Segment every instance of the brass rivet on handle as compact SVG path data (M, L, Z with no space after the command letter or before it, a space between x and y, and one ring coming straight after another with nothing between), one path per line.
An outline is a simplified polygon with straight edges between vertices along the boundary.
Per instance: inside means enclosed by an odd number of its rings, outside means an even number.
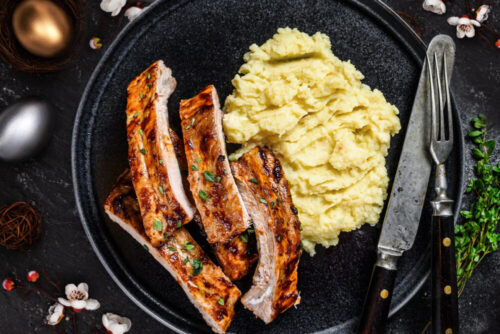
M382 291L381 289L380 296L383 300L384 299L388 298L389 294L389 291L385 289L383 289Z
M444 288L444 292L445 294L450 295L452 291L451 287L450 285L446 285Z
M451 239L447 237L445 238L444 238L442 242L445 247L449 247L451 244Z
M445 330L445 334L453 334L453 330L450 328L448 328Z

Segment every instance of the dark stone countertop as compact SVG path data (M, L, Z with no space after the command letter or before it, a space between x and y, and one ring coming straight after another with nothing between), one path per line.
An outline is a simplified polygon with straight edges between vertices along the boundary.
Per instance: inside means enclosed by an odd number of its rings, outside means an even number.
M77 60L60 72L42 75L30 75L16 72L7 64L0 60L0 110L22 97L33 95L45 97L58 107L57 125L51 144L39 157L19 164L0 163L0 203L9 203L19 200L30 200L43 215L43 233L41 239L29 253L9 251L0 246L0 278L14 275L23 279L28 270L36 269L63 284L84 281L90 285L90 296L99 300L102 305L100 311L80 313L77 324L77 333L89 333L97 326L102 329L100 315L104 312L114 312L131 318L134 324L131 333L168 333L168 330L135 306L110 278L94 253L83 231L76 210L71 179L70 151L73 122L79 100L88 79L106 47L97 52L83 45ZM453 82L454 93L464 127L464 132L468 131L470 119L480 111L498 122L500 118L497 108L500 103L500 81L499 50L493 48L480 39L460 40L455 39L457 46L457 58ZM500 327L500 282L498 278L500 263L500 251L487 257L475 272L460 300L461 333L495 333ZM42 297L32 295L26 300L13 293L2 291L0 295L0 333L50 333L48 329L41 328L50 302ZM459 0L448 6L448 15L438 16L421 10L421 0L386 0L392 8L412 15L422 29L424 41L428 42L435 34L444 33L454 36L454 28L445 23L448 16L463 14L463 1ZM387 333L420 333L431 315L430 279L414 298L390 320ZM118 19L112 19L99 9L99 1L88 1L86 11L88 22L86 43L90 37L95 35L105 38L112 38L114 30L118 28ZM500 25L500 0L492 0L494 6L488 23L498 29ZM472 145L466 142L465 177L470 178L473 174L473 161L469 153ZM491 135L500 141L499 128L493 128ZM70 322L65 322L62 326L65 332L71 332ZM463 206L469 205L470 198L465 196Z

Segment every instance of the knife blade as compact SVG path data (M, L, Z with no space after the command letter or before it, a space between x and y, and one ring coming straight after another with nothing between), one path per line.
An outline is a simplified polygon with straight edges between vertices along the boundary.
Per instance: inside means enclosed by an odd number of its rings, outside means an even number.
M383 333L387 320L396 274L398 260L404 252L412 247L417 233L422 209L428 185L432 165L428 150L430 139L430 111L428 69L424 64L422 70L403 145L397 169L391 191L377 248L377 261L374 267L370 284L363 308L358 333ZM426 53L432 55L436 52L441 55L444 49L449 43L450 37L445 35L438 35L430 43Z

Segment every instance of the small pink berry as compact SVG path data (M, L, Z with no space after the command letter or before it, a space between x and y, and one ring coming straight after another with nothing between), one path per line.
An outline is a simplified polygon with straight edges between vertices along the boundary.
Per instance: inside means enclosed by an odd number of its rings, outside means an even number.
M38 280L40 276L38 272L34 270L33 270L29 272L28 272L27 276L27 280L34 283L34 282L38 281Z
M7 291L11 291L15 289L15 282L10 278L5 278L2 283L2 285L3 289Z
M497 40L495 44L496 48L499 48L500 50L500 39L497 39Z

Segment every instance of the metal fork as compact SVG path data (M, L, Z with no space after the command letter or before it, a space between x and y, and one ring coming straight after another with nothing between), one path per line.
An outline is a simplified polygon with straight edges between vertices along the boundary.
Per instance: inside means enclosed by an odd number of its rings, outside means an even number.
M436 196L432 202L433 209L432 230L432 322L433 333L448 334L458 334L458 318L456 266L454 240L453 202L446 194L447 184L445 163L453 148L453 123L452 110L449 87L449 80L446 59L446 49L443 53L441 64L442 70L440 68L437 53L433 54L434 66L431 65L432 61L427 57L431 104L431 116L432 114L430 152L436 165L435 186Z

